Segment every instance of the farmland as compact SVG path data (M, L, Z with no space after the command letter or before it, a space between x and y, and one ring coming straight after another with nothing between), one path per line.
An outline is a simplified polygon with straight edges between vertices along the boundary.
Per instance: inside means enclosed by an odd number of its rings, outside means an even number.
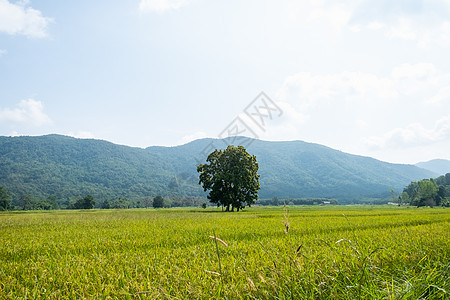
M360 299L449 299L450 277L450 209L437 208L350 206L325 206L321 207L260 207L250 208L238 213L223 213L216 209L161 209L27 212L0 212L0 299L29 298L36 299L61 298L127 298L131 299L214 298L266 298L319 299L323 298Z

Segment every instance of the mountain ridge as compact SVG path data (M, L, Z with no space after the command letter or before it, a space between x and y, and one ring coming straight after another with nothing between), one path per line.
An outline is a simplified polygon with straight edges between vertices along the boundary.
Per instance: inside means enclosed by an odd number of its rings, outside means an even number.
M157 195L183 197L204 197L205 193L198 184L197 165L205 161L207 155L215 148L224 148L229 144L245 144L249 153L256 156L260 167L261 183L260 198L278 198L326 197L347 200L369 197L379 197L388 196L390 187L398 191L412 181L435 176L432 172L410 165L387 163L373 158L346 153L323 145L299 141L280 141L274 142L238 137L223 139L204 138L177 146L152 146L145 148L130 147L96 139L79 139L55 134L34 137L0 137L0 184L6 187L16 199L23 194L32 194L38 197L54 194L60 198L67 199L92 193L96 199L108 199L120 197L139 198Z
M428 161L416 163L415 166L428 170L440 175L444 175L445 174L450 173L450 160L442 159L433 159Z

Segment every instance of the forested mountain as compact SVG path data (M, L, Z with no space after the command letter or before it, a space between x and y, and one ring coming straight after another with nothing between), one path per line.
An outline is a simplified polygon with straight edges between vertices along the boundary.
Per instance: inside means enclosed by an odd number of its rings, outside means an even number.
M441 159L435 159L425 162L420 162L416 164L415 165L419 167L433 172L437 174L442 175L449 173L450 173L450 162L449 160Z
M171 147L150 147L146 149L123 146L100 140L80 139L57 135L34 137L0 137L0 186L5 186L14 199L28 193L40 198L55 194L60 200L91 194L98 200L122 197L134 198L153 197L159 194L165 196L201 196L205 195L198 183L197 165L205 160L207 154L215 148L225 148L227 144L239 144L231 138L225 140L211 139L201 139L181 146ZM280 198L327 197L341 199L356 199L362 197L374 197L388 195L390 187L399 191L410 182L435 176L432 172L410 165L391 164L366 157L347 154L324 146L299 141L283 142L270 142L243 138L244 146L251 142L247 149L249 153L256 155L260 167L261 185L260 198L270 198L276 196Z
M117 145L102 140L78 139L57 135L49 135L36 137L0 137L0 186L5 186L14 198L24 194L30 194L36 197L45 197L52 194L60 198L69 198L91 194L98 199L121 197L143 197L163 192L171 175L164 167L164 158L156 155L149 155L147 150Z
M341 199L355 199L363 197L377 197L389 195L390 188L400 191L406 184L412 181L408 178L429 178L435 176L435 173L410 165L386 163L372 158L348 154L321 145L299 141L273 142L253 140L247 148L249 153L256 155L260 168L259 172L261 185L260 198L267 198L277 197L282 198L315 197L327 197ZM177 174L178 183L184 183L183 179L190 175L197 180L195 170L198 160L205 157L202 153L208 153L210 149L218 147L225 148L227 144L233 143L233 138L224 140L210 139L202 139L177 147L150 147L146 149L152 154L170 158L171 172ZM241 139L244 144L248 144L249 139Z

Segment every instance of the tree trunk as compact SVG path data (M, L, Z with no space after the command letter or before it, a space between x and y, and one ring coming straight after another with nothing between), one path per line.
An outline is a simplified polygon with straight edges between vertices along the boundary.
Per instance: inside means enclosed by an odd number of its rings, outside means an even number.
M226 210L224 211L229 212L229 204L228 206L227 204L226 209Z
M239 212L239 205L237 208L237 212Z

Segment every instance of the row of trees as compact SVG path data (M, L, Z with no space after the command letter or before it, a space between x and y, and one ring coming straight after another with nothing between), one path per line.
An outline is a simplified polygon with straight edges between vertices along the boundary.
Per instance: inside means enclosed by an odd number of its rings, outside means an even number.
M450 173L446 174L435 179L426 179L415 182L411 182L407 187L405 187L402 193L399 197L399 202L402 203L413 205L418 207L423 206L441 206L450 207Z
M10 209L11 205L12 199L8 192L6 188L2 186L0 186L0 211L2 211Z
M30 194L25 194L19 197L14 206L12 200L12 198L9 193L5 187L1 186L0 189L0 211L8 210L12 209L33 210L43 210L58 209L59 207L56 196L50 196L46 198L42 199L36 199Z
M194 197L186 198L164 198L159 195L153 198L149 197L138 199L134 199L120 198L112 200L105 200L98 203L91 194L83 197L79 197L66 202L59 202L56 196L53 195L45 198L39 199L30 194L24 194L14 201L5 187L0 186L0 211L11 210L43 210L66 209L90 209L94 208L107 209L150 208L148 207L161 208L191 206L203 206L205 202L204 198L198 198Z
M30 194L25 194L19 197L18 201L13 206L12 198L6 188L0 185L0 211L10 210L14 209L27 210L50 210L59 209L60 207L56 196L52 195L42 199L36 199ZM71 209L93 209L96 203L92 195L87 195L81 198L81 197L76 199L69 204L66 208Z
M339 202L335 199L329 198L295 198L279 199L278 197L274 197L271 199L259 199L257 203L258 205L267 206L280 206L285 204L288 205L329 205L327 204L333 205L337 205L338 203Z

